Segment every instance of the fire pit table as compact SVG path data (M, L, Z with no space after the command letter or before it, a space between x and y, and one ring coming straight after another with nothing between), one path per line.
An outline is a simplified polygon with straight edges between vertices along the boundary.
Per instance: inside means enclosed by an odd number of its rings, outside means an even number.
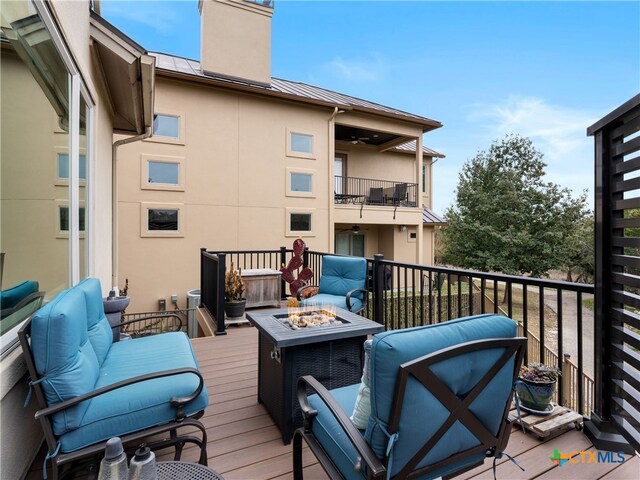
M302 416L295 397L297 379L303 375L312 375L329 390L359 382L362 373L363 359L363 344L368 335L383 331L382 325L342 309L329 310L324 307L312 307L304 309L288 309L259 313L247 313L246 317L259 331L258 384L258 402L263 403L280 429L284 444L290 444L294 429L302 425Z

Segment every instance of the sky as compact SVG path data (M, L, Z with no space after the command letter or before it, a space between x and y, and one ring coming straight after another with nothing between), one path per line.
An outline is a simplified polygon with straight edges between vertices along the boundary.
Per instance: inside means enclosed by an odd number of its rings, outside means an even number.
M547 180L571 189L576 195L587 189L593 206L593 137L586 137L586 128L640 91L640 1L581 1L561 2L517 1L482 2L426 1L306 1L276 0L272 25L272 76L320 86L440 121L444 127L424 135L425 145L446 155L433 166L433 207L439 214L455 203L455 192L462 165L480 150L487 150L493 142L512 132L531 138L547 164ZM200 60L200 21L196 0L166 1L140 1L102 0L102 15L149 51L156 51Z

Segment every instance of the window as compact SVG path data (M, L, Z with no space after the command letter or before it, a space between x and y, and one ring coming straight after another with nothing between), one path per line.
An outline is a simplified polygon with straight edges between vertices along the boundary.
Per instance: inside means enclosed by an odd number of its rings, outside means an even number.
M165 190L184 191L184 180L183 176L184 172L184 158L180 157L153 155L143 155L141 157L141 189L154 190Z
M179 204L169 204L141 203L141 237L183 237L183 226L182 209L183 205Z
M427 170L427 166L428 165L424 164L422 166L422 193L426 193L427 192L426 187Z
M57 178L60 180L64 180L68 181L69 177L69 158L68 153L57 153ZM81 181L87 179L87 173L86 154L79 154L79 178Z
M305 197L314 197L314 178L315 170L309 169L286 168L287 182L286 196Z
M177 113L157 113L154 115L153 128L153 136L143 141L147 142L151 142L168 143L184 145L185 129L185 117L183 113Z
M58 211L59 211L58 218L58 232L68 232L70 219L69 218L69 206L59 206ZM85 208L80 206L79 211L79 231L84 233L85 229Z
M287 207L286 212L287 217L286 222L287 227L286 236L314 236L313 229L313 217L314 209L288 208Z
M154 118L153 127L153 135L158 136L179 139L180 137L180 117L172 115L155 114Z
M287 129L287 156L307 158L314 158L314 136L311 134L294 131Z
M365 236L362 232L358 233L348 232L350 233L336 233L335 238L335 254L365 257Z

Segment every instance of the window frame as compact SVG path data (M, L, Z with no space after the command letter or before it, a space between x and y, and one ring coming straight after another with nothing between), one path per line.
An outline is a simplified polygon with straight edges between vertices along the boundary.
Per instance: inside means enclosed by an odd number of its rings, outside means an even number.
M140 187L143 190L183 191L185 190L185 158L178 156L157 155L145 154L141 154ZM149 182L148 168L149 162L178 164L178 184L153 183Z
M162 110L154 112L154 121L156 116L166 116L177 117L179 120L179 137L169 137L152 134L152 136L143 140L145 142L159 143L181 145L186 145L185 137L186 127L185 129L186 117L184 111L174 111Z
M311 159L316 160L316 153L315 155L316 147L315 134L299 129L286 128L286 156L289 157ZM294 134L312 137L311 138L311 152L304 152L296 151L292 149L292 135Z
M71 217L69 203L67 199L62 200L55 200L56 212L55 216L56 220L55 230L56 232L55 237L62 239L68 239L71 226ZM69 230L61 230L60 226L61 220L61 209L66 207L69 211ZM77 209L84 209L85 221L85 230L79 230L79 238L85 238L85 233L87 229L87 223L88 213L85 201L80 201ZM78 230L79 228L79 221L80 215L78 211Z
M69 177L59 177L59 157L61 154L65 154L69 157L69 161L71 164L68 148L64 147L54 147L54 176L55 180L54 184L57 186L69 186ZM80 148L79 152L79 156L85 156L85 178L84 179L79 176L79 163L78 164L78 180L79 186L85 186L89 177L89 159L87 155L87 148ZM69 174L71 167L69 164ZM78 163L80 159L78 158Z
M145 238L179 238L184 237L185 217L185 205L182 203L168 203L146 202L141 202L140 207L140 237ZM174 231L168 230L148 230L148 223L149 221L148 216L150 210L178 210L178 229Z
M288 237L315 237L314 227L315 223L314 216L316 209L314 208L305 208L292 207L288 208L285 208L286 215L285 222L286 227L285 236ZM306 214L310 215L310 230L292 230L291 225L291 216L294 214Z
M285 172L286 172L286 176L285 180L286 184L286 196L293 197L316 198L315 188L316 190L316 183L315 179L316 169L309 169L293 167L286 167ZM311 178L311 191L296 191L292 190L292 175L294 174L309 175Z

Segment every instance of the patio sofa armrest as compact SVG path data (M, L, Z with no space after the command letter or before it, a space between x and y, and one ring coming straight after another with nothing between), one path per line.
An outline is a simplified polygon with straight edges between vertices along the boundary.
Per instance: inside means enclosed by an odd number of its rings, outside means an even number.
M199 380L198 388L192 394L186 397L173 397L169 399L172 406L178 408L178 419L184 417L184 406L198 397L204 386L204 380L199 370L192 368L180 368L176 369L155 372L130 378L92 391L82 395L62 402L47 408L37 411L35 415L36 420L42 417L48 417L54 414L76 405L82 402L112 391L131 385L155 379L190 373L196 375Z
M386 471L385 467L375 454L363 437L359 430L355 427L349 418L325 387L312 376L308 375L299 378L297 385L297 396L302 412L304 419L304 429L306 433L310 433L313 420L317 413L308 403L306 391L307 386L314 390L338 422L349 440L356 450L364 462L371 473L371 478L383 478Z
M346 293L346 304L349 311L351 311L352 304L351 303L351 297L354 293L358 292L362 292L363 293L362 302L362 308L358 311L365 310L367 307L368 295L368 291L365 289L354 289Z
M122 322L120 324L112 325L111 327L112 329L132 325L136 323L145 321L158 319L173 318L177 321L177 325L173 331L177 332L182 329L182 320L180 316L174 313L166 313L164 314L150 315L135 319ZM156 326L160 321L150 324L144 325L140 331L144 330L146 328L150 328Z
M306 285L298 290L296 294L296 297L299 302L302 298L301 297L302 292L307 289L312 288L320 288L316 285Z

